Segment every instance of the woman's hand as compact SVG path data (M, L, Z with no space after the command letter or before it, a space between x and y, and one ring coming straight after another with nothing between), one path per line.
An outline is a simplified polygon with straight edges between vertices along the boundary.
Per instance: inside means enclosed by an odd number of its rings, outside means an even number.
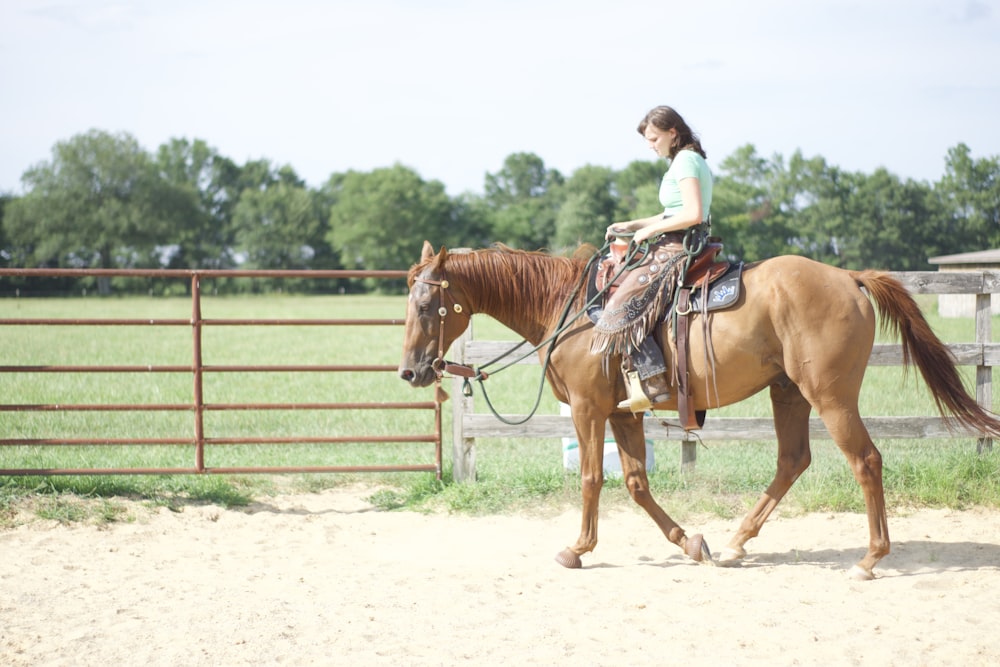
M613 223L607 227L605 238L609 240L621 235L629 235L633 233L637 227L635 224L638 221L629 221L625 222L619 222Z
M635 244L641 243L660 233L653 228L648 226L636 230L633 240Z

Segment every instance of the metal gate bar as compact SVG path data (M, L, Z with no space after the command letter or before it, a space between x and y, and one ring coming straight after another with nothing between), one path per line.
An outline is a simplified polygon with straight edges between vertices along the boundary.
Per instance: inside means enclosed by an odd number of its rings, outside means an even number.
M0 373L178 373L192 375L192 402L181 404L0 404L0 412L193 412L194 438L0 438L0 446L95 446L143 445L192 446L196 449L194 467L0 469L0 475L218 474L344 472L434 472L440 480L442 467L441 391L436 387L434 401L392 402L205 403L202 381L207 373L259 372L387 372L397 370L394 366L381 364L339 365L299 364L277 365L205 365L202 355L202 334L206 326L398 326L405 323L403 319L280 319L264 318L204 319L201 313L201 278L225 277L318 279L361 278L399 279L407 276L405 271L285 271L57 269L0 269L0 276L39 277L118 277L187 278L191 281L191 319L25 318L0 319L0 326L190 326L192 330L192 365L48 365L0 366ZM255 410L434 410L434 432L429 434L377 436L354 436L210 437L205 434L204 418L205 412ZM376 466L304 466L210 467L205 465L205 445L383 443L425 443L435 443L434 463Z

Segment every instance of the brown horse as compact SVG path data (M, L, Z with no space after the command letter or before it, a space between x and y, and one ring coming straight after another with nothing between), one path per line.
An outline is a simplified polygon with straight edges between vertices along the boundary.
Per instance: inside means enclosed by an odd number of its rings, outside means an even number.
M711 336L707 346L702 323L692 322L689 366L696 410L733 404L769 387L778 446L777 472L772 482L745 518L719 559L725 564L745 557L744 545L759 532L772 510L811 462L808 419L814 409L845 456L864 496L870 532L867 554L850 570L855 579L873 579L873 568L890 550L882 478L882 460L859 414L858 399L875 336L875 302L885 328L901 338L905 363L915 361L942 413L972 431L1000 437L1000 421L969 397L948 351L929 326L912 297L900 283L884 272L843 270L797 256L782 256L746 266L740 298L732 308L708 315ZM586 299L576 291L586 260L500 248L461 254L436 253L425 241L422 260L409 271L410 292L400 376L414 386L427 386L440 376L446 349L466 328L473 313L488 314L537 346L553 333L569 299L575 314ZM570 404L580 449L582 496L582 530L575 544L559 553L555 559L567 568L581 567L580 555L593 550L597 543L598 502L603 483L602 463L606 421L610 423L619 451L624 479L632 498L649 514L667 538L696 561L711 561L712 555L700 536L688 536L651 497L645 469L645 443L642 418L615 407L626 396L617 361L589 353L593 327L587 317L580 317L557 340L545 373L557 399ZM676 396L655 408L676 411Z

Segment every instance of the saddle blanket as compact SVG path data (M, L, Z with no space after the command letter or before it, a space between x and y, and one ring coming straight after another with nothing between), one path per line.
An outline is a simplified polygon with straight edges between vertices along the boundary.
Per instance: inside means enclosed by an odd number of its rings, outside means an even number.
M710 312L730 308L740 298L742 273L744 266L743 262L739 262L730 266L728 270L708 286L706 298L704 289L693 290L690 303L692 312Z

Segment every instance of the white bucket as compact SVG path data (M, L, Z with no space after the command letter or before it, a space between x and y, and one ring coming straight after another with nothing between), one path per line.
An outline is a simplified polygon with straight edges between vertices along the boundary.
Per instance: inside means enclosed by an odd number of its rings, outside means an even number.
M611 478L620 478L622 474L621 464L616 442L613 437L607 437L605 441L603 461L604 476ZM578 439L565 437L562 440L563 464L566 470L579 470L580 464ZM646 438L646 470L651 471L654 467L654 450L652 440ZM571 416L571 409L568 404L560 403L560 416ZM606 428L610 434L610 427L606 425Z

